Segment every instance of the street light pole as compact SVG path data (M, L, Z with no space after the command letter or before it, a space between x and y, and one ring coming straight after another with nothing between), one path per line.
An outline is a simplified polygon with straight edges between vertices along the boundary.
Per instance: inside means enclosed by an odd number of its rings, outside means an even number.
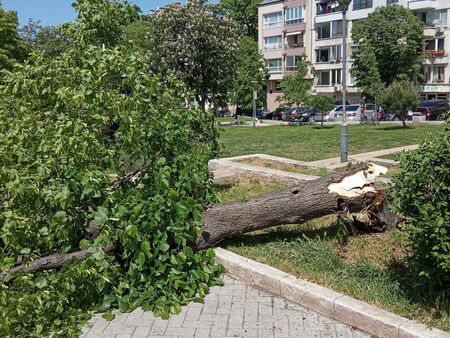
M342 98L343 114L340 131L340 157L341 163L348 162L348 128L346 114L346 102L347 80L347 15L347 10L351 0L341 0L340 3L343 7L342 11L343 15L343 40L342 53L343 57L342 76Z
M252 99L253 103L253 127L256 127L256 103L257 95L256 86L258 82L256 81L252 81L253 93Z

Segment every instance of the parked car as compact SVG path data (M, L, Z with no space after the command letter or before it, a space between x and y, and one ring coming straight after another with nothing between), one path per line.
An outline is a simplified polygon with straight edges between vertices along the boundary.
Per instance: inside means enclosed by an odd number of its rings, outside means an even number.
M265 119L267 118L267 114L269 114L269 110L268 112L267 109L263 108L259 109L257 109L256 112L256 118L261 119ZM252 115L253 117L253 114Z
M282 120L283 118L283 113L290 108L285 107L278 107L272 112L267 115L267 118L275 120Z
M312 123L322 118L321 115L319 116L315 110L311 107L296 107L290 112L289 121L299 123Z
M353 121L357 121L366 122L370 119L373 113L375 113L375 105L370 103L366 103L363 117L361 120L361 109L360 104L356 104L346 105L346 112L347 120ZM324 113L324 121L335 121L342 118L343 112L343 106L338 104L334 109L327 113ZM376 120L376 113L374 117Z
M365 123L370 120L373 113L374 119L378 118L375 112L375 105L372 103L366 103L364 113L364 114L361 118L361 106L358 104L348 104L345 108L347 115L347 120L352 121L356 121ZM334 121L342 119L343 109L342 105L339 105L329 112L324 114L324 121Z
M450 109L450 107L447 101L443 100L434 100L430 101L421 101L416 111L422 112L421 113L426 116L426 120L443 120L444 118L445 113L447 113Z

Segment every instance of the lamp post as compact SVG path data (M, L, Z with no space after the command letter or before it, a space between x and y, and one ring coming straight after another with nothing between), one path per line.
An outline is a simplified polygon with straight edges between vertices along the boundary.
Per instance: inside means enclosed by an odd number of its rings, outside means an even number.
M253 93L252 99L253 103L253 127L256 127L256 106L257 94L256 87L258 83L258 81L254 80L255 81L251 81L252 85Z
M343 22L343 37L342 54L343 58L342 71L342 98L343 114L340 131L340 157L341 163L348 162L348 128L346 114L346 102L347 80L347 15L347 11L351 0L339 0L339 5L342 6Z

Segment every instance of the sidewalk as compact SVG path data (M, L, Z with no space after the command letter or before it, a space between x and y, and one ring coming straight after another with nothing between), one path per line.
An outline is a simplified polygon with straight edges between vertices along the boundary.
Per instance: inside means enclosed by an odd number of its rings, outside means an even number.
M369 338L369 335L279 297L270 294L262 290L248 286L244 283L225 276L225 286L212 288L210 293L205 298L204 303L192 303L182 308L182 312L178 315L173 315L168 321L156 318L150 313L138 309L128 314L117 315L115 319L110 322L105 321L99 314L91 320L92 328L86 329L83 338L129 338L162 337L172 338L191 337L254 337L339 338Z

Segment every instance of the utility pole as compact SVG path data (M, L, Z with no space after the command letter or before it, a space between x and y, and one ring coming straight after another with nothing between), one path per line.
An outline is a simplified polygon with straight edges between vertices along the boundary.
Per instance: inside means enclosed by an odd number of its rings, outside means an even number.
M340 157L341 163L348 162L348 127L346 113L346 103L347 81L347 11L351 0L340 0L339 4L344 7L342 8L343 20L343 39L342 50L343 56L342 79L342 96L343 114L340 131Z
M253 103L253 127L256 127L256 107L257 93L256 88L258 81L252 81L253 93L252 99Z

